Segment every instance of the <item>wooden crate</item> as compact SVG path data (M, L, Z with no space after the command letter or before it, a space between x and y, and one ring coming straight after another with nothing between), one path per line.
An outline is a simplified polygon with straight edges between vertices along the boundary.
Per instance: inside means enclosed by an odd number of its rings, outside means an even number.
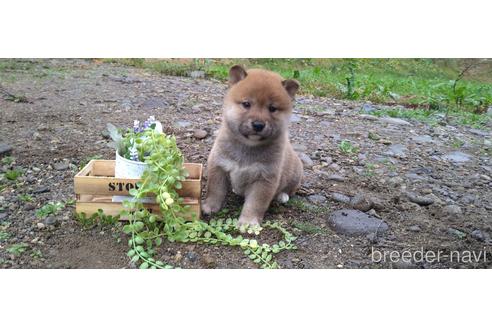
M74 178L74 188L76 196L76 212L91 215L101 209L108 215L118 215L123 208L122 203L112 201L112 196L119 195L129 195L129 190L133 188L140 179L114 178L115 166L115 160L91 160ZM202 164L185 163L184 168L188 171L189 175L185 181L182 181L182 189L178 190L178 194L184 198L184 205L189 205L191 209L190 213L196 213L196 217L200 218L201 181L202 175ZM155 203L147 203L143 205L153 213L159 213L159 205ZM127 218L120 218L124 220Z

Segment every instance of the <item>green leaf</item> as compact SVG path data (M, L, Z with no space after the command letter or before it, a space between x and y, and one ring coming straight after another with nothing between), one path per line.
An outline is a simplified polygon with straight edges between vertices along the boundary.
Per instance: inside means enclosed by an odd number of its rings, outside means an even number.
M156 246L160 246L162 243L162 239L161 237L157 237L155 240L155 244Z
M144 243L144 239L141 237L137 235L134 239L135 239L135 243L139 245L140 245Z
M204 233L204 237L206 238L210 238L212 236L211 232L208 231Z
M148 262L143 262L140 266L139 268L141 269L145 269L149 268L149 266Z
M130 258L134 256L135 254L135 250L131 249L132 250L128 251L127 255L129 256L127 257L131 257Z
M131 262L135 262L134 263L138 261L140 257L138 256L140 255L135 255L131 258Z

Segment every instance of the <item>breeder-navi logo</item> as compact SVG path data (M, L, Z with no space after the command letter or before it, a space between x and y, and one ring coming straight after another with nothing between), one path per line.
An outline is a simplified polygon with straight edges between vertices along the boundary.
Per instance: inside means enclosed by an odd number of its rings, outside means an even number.
M492 251L484 249L474 250L426 250L422 247L417 250L402 250L404 251L395 250L387 251L389 250L380 251L371 246L371 258L372 262L377 263L383 262L390 263L396 263L400 261L419 263L425 262L429 263L450 262L467 264L476 263L486 263L492 260Z

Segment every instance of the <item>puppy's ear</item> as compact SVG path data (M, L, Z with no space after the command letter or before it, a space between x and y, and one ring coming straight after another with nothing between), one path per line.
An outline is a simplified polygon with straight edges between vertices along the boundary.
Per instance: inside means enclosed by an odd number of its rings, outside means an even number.
M299 88L299 83L295 80L290 79L282 81L282 85L283 85L287 92L291 97L293 99L295 95Z
M247 76L247 74L243 67L239 65L235 65L230 68L229 75L229 85L231 85L231 86L237 83L243 79Z

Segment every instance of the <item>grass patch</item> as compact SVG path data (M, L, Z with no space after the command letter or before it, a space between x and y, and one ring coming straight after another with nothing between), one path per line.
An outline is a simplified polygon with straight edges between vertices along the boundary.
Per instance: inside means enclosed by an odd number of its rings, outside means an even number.
M490 119L487 115L474 113L465 111L451 111L447 113L444 111L435 111L424 109L413 109L392 108L388 109L380 109L371 113L371 115L379 117L389 117L406 119L411 120L415 120L433 125L437 124L441 121L445 119L446 115L448 116L448 121L455 124L468 126L476 128L485 128Z
M356 154L359 152L359 148L353 145L352 144L349 140L342 140L339 145L339 149L343 152L342 153L349 155Z
M21 243L17 244L14 244L7 248L7 252L16 256L20 256L23 253L28 249L29 245L25 243Z
M204 71L207 77L226 81L230 67L235 64L241 64L249 68L265 68L279 73L286 78L296 78L301 84L301 93L319 96L364 100L380 103L412 104L434 110L452 107L482 113L492 104L492 63L484 62L467 73L455 83L466 64L466 60L456 59L297 59L172 59L165 60L133 59L107 59L103 61L143 68L168 75L187 76L193 71L199 70Z
M310 223L296 221L292 223L292 225L293 227L302 231L309 234L324 233L326 233L326 230L315 225Z
M65 209L65 204L61 202L49 202L41 207L40 209L36 210L36 214L35 212L36 217L40 218L44 218L51 214L55 215L59 213L64 207Z
M7 179L11 181L16 181L18 177L19 177L22 175L22 171L18 169L13 169L15 170L8 170L4 173L4 177Z

